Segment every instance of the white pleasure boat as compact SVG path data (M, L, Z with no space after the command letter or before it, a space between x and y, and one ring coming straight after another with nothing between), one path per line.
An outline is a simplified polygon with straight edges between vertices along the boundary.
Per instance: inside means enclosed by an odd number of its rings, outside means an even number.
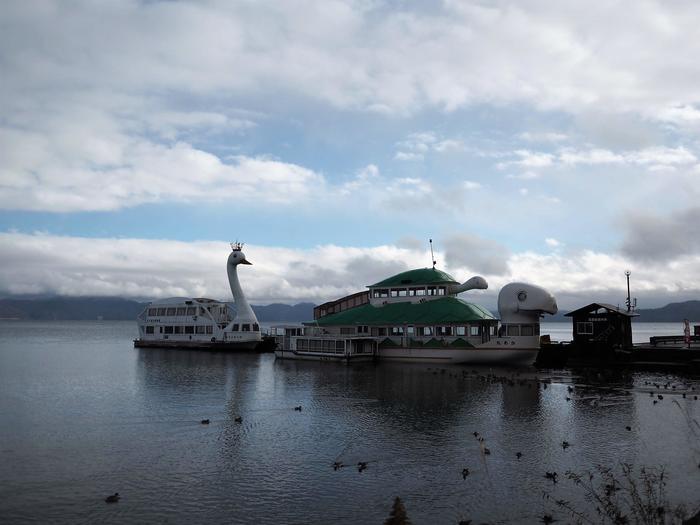
M235 305L235 314L226 302L205 298L170 298L152 302L137 317L139 336L134 342L134 347L176 347L230 350L254 350L262 340L259 323L241 288L237 273L238 264L251 265L242 250L242 244L234 243L227 262L227 272L231 291Z

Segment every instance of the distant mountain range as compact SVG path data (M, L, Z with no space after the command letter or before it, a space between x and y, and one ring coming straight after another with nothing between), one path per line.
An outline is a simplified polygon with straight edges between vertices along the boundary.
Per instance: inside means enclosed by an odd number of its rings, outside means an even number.
M0 319L47 320L134 320L148 303L113 297L59 297L27 298L0 298ZM636 310L640 317L634 319L638 322L681 322L684 318L700 323L700 299L676 303L672 303L660 308ZM252 305L253 309L261 322L297 322L313 320L313 303L301 303L293 305L275 303L268 305ZM547 321L569 321L563 311L554 316L546 316Z
M45 320L134 320L148 303L113 297L59 297L44 298L8 298L0 299L0 319ZM299 322L313 319L313 303L300 303L295 305L273 304L262 306L251 305L260 322Z

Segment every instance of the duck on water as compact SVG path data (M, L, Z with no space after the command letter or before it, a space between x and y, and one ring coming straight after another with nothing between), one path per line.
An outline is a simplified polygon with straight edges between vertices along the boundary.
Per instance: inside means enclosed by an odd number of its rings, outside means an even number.
M251 265L243 252L241 243L233 243L227 262L227 271L230 288L236 307L235 316L227 303L207 298L187 298L177 297L151 302L137 317L139 336L134 342L134 347L173 347L227 350L253 350L260 347L262 339L259 323L242 290L238 277L237 269L239 265Z

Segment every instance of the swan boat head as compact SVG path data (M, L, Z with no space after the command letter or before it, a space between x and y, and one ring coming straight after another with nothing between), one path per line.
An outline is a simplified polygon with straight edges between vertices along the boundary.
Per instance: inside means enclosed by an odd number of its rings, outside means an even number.
M231 245L232 251L229 255L228 260L228 265L232 266L236 266L240 264L252 265L252 263L248 261L242 249L243 246L242 243L232 243Z

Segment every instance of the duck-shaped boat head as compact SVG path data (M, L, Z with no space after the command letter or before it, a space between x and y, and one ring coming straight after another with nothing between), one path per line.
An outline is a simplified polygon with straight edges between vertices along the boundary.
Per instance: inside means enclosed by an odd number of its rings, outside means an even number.
M523 323L536 322L543 313L556 314L558 310L557 304L553 295L543 288L532 284L517 282L506 284L501 290L498 297L498 308L502 323Z

